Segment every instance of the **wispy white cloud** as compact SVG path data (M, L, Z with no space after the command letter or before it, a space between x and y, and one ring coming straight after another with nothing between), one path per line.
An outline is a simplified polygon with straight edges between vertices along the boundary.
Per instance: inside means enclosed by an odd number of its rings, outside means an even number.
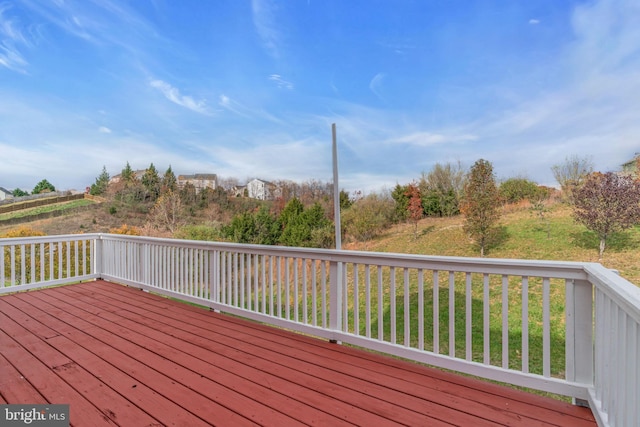
M112 133L111 129L108 129L110 128L104 126L100 126L98 129L98 132L101 133L109 134Z
M382 100L384 99L382 95L382 88L383 82L386 76L386 74L381 72L379 72L372 78L369 84L369 88L374 94L377 97Z
M533 18L529 20L529 24L534 25L536 25L540 23L540 20Z
M152 80L149 82L150 86L158 90L170 101L180 106L200 114L211 115L211 113L207 107L205 100L195 100L192 96L181 95L179 90L168 83L161 80Z
M278 87L281 88L285 89L292 90L294 87L293 83L283 79L279 74L272 74L267 78L271 81L275 82Z
M280 58L280 52L283 35L278 27L276 17L278 10L277 4L272 0L252 0L252 13L254 26L257 33L261 39L265 49L273 58Z
M390 139L388 142L400 144L406 144L421 147L426 147L441 144L474 141L478 139L477 135L467 134L452 134L446 135L441 133L437 133L425 131L416 132L398 136L400 137Z
M238 102L233 100L226 95L223 94L219 96L219 101L218 105L225 109L243 117L250 117L248 109L243 105Z
M25 36L19 22L7 16L11 6L7 3L0 4L0 5L0 65L17 72L24 73L28 63L21 52L20 47L25 47L30 45L29 41Z

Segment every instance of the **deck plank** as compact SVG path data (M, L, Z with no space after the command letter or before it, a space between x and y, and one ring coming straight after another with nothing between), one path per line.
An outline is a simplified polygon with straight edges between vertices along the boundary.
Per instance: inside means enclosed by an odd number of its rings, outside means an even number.
M167 333L177 328L186 333L192 334L191 343L195 345L191 352L212 351L231 361L230 370L240 371L244 368L237 362L252 363L263 371L275 373L289 383L303 385L357 407L364 408L396 422L427 422L428 418L441 417L442 421L452 421L458 424L493 425L497 421L507 425L517 425L521 420L511 414L495 413L490 415L491 421L480 418L493 410L470 400L454 402L448 395L427 390L423 393L418 393L422 386L414 385L409 389L389 390L388 383L405 382L373 370L363 370L356 366L344 363L345 356L339 352L323 355L301 351L290 345L281 345L259 335L244 337L242 331L219 327L220 332L202 331L202 319L190 318L187 323L180 316L174 317L154 311L148 307L135 307L136 314L125 314L131 325L147 321L150 327L163 319L173 319L176 324L156 326L162 330L154 339L167 340ZM536 426L535 420L529 420L528 425ZM110 304L118 299L111 295ZM332 382L324 378L337 378ZM336 372L343 374L337 377ZM425 414L426 409L432 410Z
M0 403L71 403L72 425L377 425L578 426L593 427L595 422L589 410L544 397L353 348L335 344L181 303L136 289L101 281L0 296Z
M246 356L242 351L232 350L220 358L216 358L216 366L224 374L234 373L228 381L237 382L239 377L280 390L277 394L280 402L273 402L279 407L286 407L285 403L293 404L293 408L298 408L304 422L312 421L321 425L338 424L337 416L348 422L350 418L356 418L359 422L371 425L398 425L396 418L406 417L407 421L416 420L420 421L420 414L406 415L396 407L387 405L386 413L380 414L380 410L376 408L377 415L361 409L357 402L344 401L339 394L341 390L335 387L329 390L316 383L312 384L313 377L305 378L304 374L293 372L288 368L283 369L279 364L266 364L262 359L262 355L251 355L248 365L237 361ZM118 325L125 328L115 333L126 334L135 327L141 330L143 335L131 338L133 341L146 339L153 350L166 358L171 357L170 350L180 348L188 353L182 355L182 359L197 355L204 361L211 357L211 352L219 349L221 342L213 343L200 335L195 334L188 340L175 338L170 335L176 331L182 321L168 324L162 324L170 319L160 316L148 319L149 312L144 315L129 314L123 317L124 309L120 310L117 315L112 309L112 305L115 300L112 296L108 302L97 301L93 298L85 303L104 308L101 317L92 321L106 329ZM234 346L245 347L244 338L240 336L228 343L230 348ZM322 417L311 419L310 415L314 408ZM75 308L81 307L81 298L73 298ZM268 388L264 387L260 394L262 400L266 394L270 394ZM192 369L197 363L197 359L193 357L188 364ZM212 376L218 381L224 380L218 375ZM150 364L150 358L144 357L145 363ZM332 408L331 413L327 415L326 408ZM204 343L207 348L193 342ZM425 422L433 420L424 417ZM211 316L218 316L213 313L207 313ZM281 401L284 397L288 402ZM277 422L277 417L271 420ZM66 304L60 300L59 304Z
M322 366L329 370L340 372L346 375L360 374L358 378L365 378L384 387L383 394L375 397L384 400L389 394L389 387L407 394L401 401L404 406L412 402L407 396L416 395L424 406L424 401L436 401L441 404L452 406L455 410L485 416L489 411L492 422L499 422L505 425L517 425L523 422L527 425L592 425L592 421L590 411L566 403L548 399L541 400L541 406L535 407L513 398L514 394L523 398L530 397L530 394L498 386L494 387L493 393L478 393L488 383L449 374L449 379L456 378L454 383L440 379L433 381L430 377L420 378L417 373L424 375L424 370L417 370L415 364L388 358L384 370L380 371L380 356L357 351L356 358L343 358L344 352L353 353L353 349L346 347L333 345L299 335L294 336L314 344L322 353L299 352L297 348L292 347L291 334L285 331L272 332L267 340L263 331L255 331L257 325L239 322L234 326L235 318L223 315L220 319L225 322L220 333L230 340L239 333L249 331L255 334L248 339L242 340L244 345L251 341L250 346L272 351L280 357L290 358L295 357L304 362L311 362L311 367ZM164 318L171 317L167 313L167 307L177 310L172 318L177 319L186 319L184 311L191 311L193 315L188 322L182 322L187 329L193 329L198 323L205 312L195 307L166 305L166 300L159 300L152 295L148 298L150 306L135 308L147 313L153 313L153 307L157 307L156 315L160 315ZM436 374L446 377L447 373L431 369L429 375ZM372 389L361 382L351 387ZM117 297L110 293L103 295L113 302ZM363 360L363 356L375 356L375 361ZM282 333L283 337L280 341L272 335ZM548 409L542 405L546 404L559 409ZM253 348L248 348L243 350L250 354ZM409 381L397 378L409 377ZM282 357L277 352L285 353ZM466 381L460 385L461 379ZM126 292L121 297L126 298Z

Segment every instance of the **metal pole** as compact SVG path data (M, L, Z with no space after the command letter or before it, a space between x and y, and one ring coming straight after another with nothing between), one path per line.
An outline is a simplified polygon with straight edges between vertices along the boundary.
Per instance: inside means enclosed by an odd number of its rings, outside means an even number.
M335 248L339 250L341 249L341 232L340 209L340 194L338 178L337 144L336 131L336 124L332 123L332 147L333 169L334 200L334 212L335 234Z
M330 328L335 331L342 331L343 293L343 263L339 262L331 261L330 266ZM335 246L337 251L341 249L340 201L338 174L337 151L336 130L335 122L332 126L332 147L333 169L334 199ZM334 343L339 343L341 341L334 339L329 340Z

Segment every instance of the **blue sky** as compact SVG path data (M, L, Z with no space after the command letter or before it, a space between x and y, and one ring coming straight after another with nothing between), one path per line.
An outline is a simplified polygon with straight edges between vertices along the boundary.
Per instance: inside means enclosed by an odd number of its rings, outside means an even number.
M555 185L550 167L573 155L588 156L599 171L617 170L640 149L640 3L636 0L567 1L563 0L385 0L135 0L0 0L0 187L30 190L45 177L59 189L81 189L94 182L104 165L112 176L120 172L127 161L135 169L144 169L152 162L161 173L170 165L176 174L215 173L224 178L247 178L331 181L331 123L337 123L340 185L347 190L377 191L417 179L437 163L460 162L467 168L481 157L492 162L498 178L526 177L544 185Z

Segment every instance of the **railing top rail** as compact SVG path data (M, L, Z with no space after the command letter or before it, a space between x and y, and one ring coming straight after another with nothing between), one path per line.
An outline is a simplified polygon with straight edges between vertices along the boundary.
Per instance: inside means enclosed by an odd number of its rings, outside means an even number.
M71 234L63 235L41 236L18 237L14 238L0 238L0 246L4 246L39 243L72 241L79 240L95 240L100 238L100 233L92 233L90 234Z
M541 277L582 280L586 280L585 263L576 262L486 258L458 257L374 252L277 246L260 245L188 240L180 240L179 245L183 247L210 249L215 250L300 258L351 263L412 268L419 268L446 271ZM106 240L120 240L131 241L162 245L175 245L179 243L174 239L108 234L101 234L100 238Z
M617 274L614 271L607 269L600 264L593 263L585 266L585 270L588 276L588 280L598 289L603 292L619 306L623 308L626 313L631 316L640 324L640 288Z

